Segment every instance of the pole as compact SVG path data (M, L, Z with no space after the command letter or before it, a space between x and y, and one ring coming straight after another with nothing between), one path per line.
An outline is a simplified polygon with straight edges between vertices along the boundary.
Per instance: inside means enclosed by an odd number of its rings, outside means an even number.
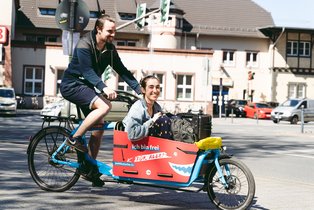
M133 20L121 25L116 28L116 30L119 30L125 27L126 27L131 24L137 22L137 21L143 19L141 18L145 18L154 13L156 13L160 11L160 8L157 9L152 11L148 13L143 16L137 18Z
M70 0L70 12L69 10L70 17L69 24L70 34L69 47L70 45L69 56L69 60L70 62L73 54L73 32L75 28L75 18L76 12L77 0Z
M304 133L304 108L302 105L301 112L301 133Z
M69 61L70 63L73 55L73 34L75 27L75 18L77 6L77 0L70 0L70 12L69 10L70 17L69 24L70 34L69 47L70 45L69 54ZM71 104L68 100L68 103L67 116L70 116L71 112Z
M219 94L219 103L218 101L219 108L219 118L221 118L222 106L222 100L223 102L222 97L222 88L223 90L222 82L222 78L220 78Z

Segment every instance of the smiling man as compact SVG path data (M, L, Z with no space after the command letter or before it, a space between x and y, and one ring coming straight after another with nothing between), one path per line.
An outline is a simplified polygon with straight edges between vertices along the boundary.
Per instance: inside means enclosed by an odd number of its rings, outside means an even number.
M88 145L89 150L83 142L82 137L90 127L96 124L104 122L104 118L110 110L112 106L109 100L117 98L117 92L110 88L102 81L101 76L107 69L113 68L125 82L129 84L131 88L139 94L141 93L139 84L132 74L123 64L113 43L112 44L116 31L115 21L107 15L103 14L97 20L95 24L94 30L84 35L79 41L73 53L73 57L64 74L60 87L61 94L66 99L80 107L86 117L74 135L69 137L65 143L83 153L88 153L95 160L98 154L104 130L93 131ZM102 186L103 182L98 178L92 178L93 185L98 186ZM96 89L106 94L107 98L95 90ZM94 168L98 177L98 169L95 164Z

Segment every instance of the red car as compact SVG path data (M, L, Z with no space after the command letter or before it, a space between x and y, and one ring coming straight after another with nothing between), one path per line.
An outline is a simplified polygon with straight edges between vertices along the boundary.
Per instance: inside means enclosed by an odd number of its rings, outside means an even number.
M244 112L246 113L246 117L251 118L257 119L255 118L264 119L270 119L271 115L271 112L273 108L271 107L266 103L250 103L244 107Z

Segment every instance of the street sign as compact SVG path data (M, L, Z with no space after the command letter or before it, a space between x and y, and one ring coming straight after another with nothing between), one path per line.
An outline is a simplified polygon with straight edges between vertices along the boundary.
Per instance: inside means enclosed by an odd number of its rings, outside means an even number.
M56 17L55 15L57 26L63 30L65 30L72 31L70 30L78 31L82 31L87 25L88 24L90 15L88 7L86 3L82 0L63 0L58 6L56 12Z
M72 55L75 47L78 42L80 37L80 33L78 32L76 32L72 33L72 36L70 31L63 30L62 37L63 54L66 55ZM72 40L72 44L71 42ZM72 50L71 48L72 46Z
M3 44L7 42L7 28L4 26L0 26L0 44Z

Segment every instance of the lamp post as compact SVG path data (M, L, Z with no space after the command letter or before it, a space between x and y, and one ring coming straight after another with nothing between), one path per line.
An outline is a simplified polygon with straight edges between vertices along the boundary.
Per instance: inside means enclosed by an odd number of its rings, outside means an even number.
M252 68L251 64L248 64L248 72L247 77L248 75L247 84L247 100L251 100L250 93L250 84L251 80L255 79L254 78L254 74L256 73L252 72L251 68Z

